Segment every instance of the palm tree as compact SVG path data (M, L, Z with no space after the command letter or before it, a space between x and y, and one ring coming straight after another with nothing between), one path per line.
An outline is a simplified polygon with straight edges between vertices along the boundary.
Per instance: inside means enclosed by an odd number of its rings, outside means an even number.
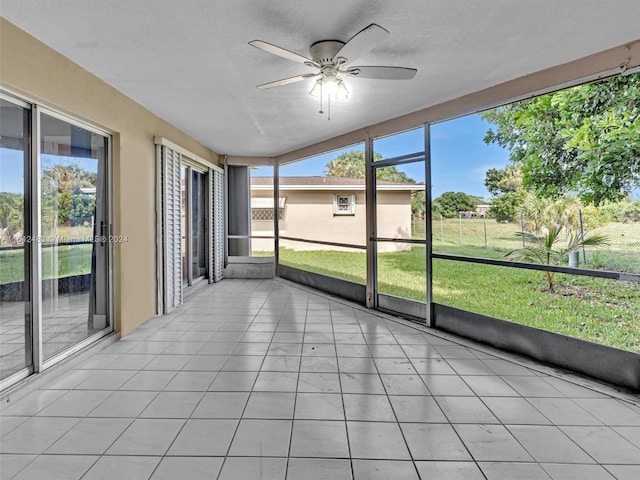
M579 236L569 232L567 239L566 247L556 247L565 226L558 224L554 224L546 233L538 234L530 232L519 232L515 234L526 239L527 246L514 250L505 255L511 260L517 261L550 265L560 265L566 263L570 252L588 246L595 246L608 245L609 239L605 235L595 234L588 236L583 239ZM554 272L544 271L544 276L548 286L549 292L553 291L554 284L553 282Z

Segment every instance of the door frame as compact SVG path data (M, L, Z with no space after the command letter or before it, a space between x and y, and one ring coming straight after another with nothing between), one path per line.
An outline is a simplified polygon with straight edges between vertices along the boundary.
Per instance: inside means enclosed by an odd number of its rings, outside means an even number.
M103 270L104 278L104 295L106 322L105 328L64 349L45 360L42 354L42 245L38 242L32 242L25 249L25 256L29 257L25 264L25 287L28 291L28 304L25 319L31 326L24 331L32 337L25 340L25 355L30 354L32 362L29 366L5 378L0 380L0 393L33 374L39 373L67 358L103 337L112 333L114 328L113 261L113 244L110 240L113 233L113 181L112 176L113 154L113 133L81 120L59 112L52 108L3 89L0 93L0 98L30 110L29 157L25 171L25 233L37 239L42 236L41 221L41 138L41 113L104 137L106 152L104 160L104 176L102 182L104 186L104 212L105 226L104 233L107 238Z

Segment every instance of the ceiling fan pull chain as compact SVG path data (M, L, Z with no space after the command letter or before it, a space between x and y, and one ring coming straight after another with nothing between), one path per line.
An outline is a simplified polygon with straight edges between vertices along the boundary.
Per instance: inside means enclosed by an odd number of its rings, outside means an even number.
M323 114L323 93L323 85L324 84L320 83L320 109L318 113L321 114Z
M331 97L329 94L327 102L328 104L328 121L330 121L331 117Z

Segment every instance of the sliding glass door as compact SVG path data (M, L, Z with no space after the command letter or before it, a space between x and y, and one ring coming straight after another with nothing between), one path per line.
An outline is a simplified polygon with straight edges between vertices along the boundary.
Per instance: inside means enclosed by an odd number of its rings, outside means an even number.
M42 278L41 282L42 302L42 352L44 360L107 327L107 298L106 294L108 235L105 199L105 175L107 140L104 136L50 115L42 113L40 121L41 157L40 163L41 203L41 240Z
M208 261L207 252L207 218L206 214L207 206L207 173L203 172L192 166L183 164L181 171L182 198L181 219L181 229L182 275L183 287L191 286L206 277Z
M0 389L47 367L110 331L109 296L109 260L110 244L115 241L126 241L126 237L117 238L110 234L108 215L107 177L109 138L105 133L2 93L0 100Z
M29 149L30 109L28 105L4 99L0 100L0 374L0 380L32 366L31 343L31 325L29 305L30 243L24 240L30 236L28 206L29 175L30 153Z
M192 283L197 280L204 278L207 272L206 241L207 234L205 213L206 211L206 190L205 186L206 178L205 174L192 168L191 173L191 227L190 231L191 235L191 269Z

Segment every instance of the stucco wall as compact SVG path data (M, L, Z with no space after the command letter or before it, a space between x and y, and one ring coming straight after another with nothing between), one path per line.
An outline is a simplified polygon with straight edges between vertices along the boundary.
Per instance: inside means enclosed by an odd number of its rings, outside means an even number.
M154 135L162 136L215 164L220 164L216 154L105 83L98 78L27 34L3 18L0 18L0 87L22 98L95 125L113 134L112 170L113 178L113 217L115 234L128 236L128 242L114 245L114 266L115 328L125 335L156 314L156 263L155 156Z
M306 191L281 189L281 196L286 198L285 211L280 226L280 235L304 239L365 246L366 238L365 191ZM411 238L411 207L409 191L378 191L377 198L378 236L390 238ZM333 198L335 194L356 195L356 208L355 215L333 215ZM296 242L281 239L279 245L296 250L353 250L317 244ZM252 235L273 235L273 221L252 221ZM410 249L410 245L395 243L378 243L378 252L390 252ZM252 239L253 251L272 250L274 243L270 240ZM262 196L257 192L253 192L253 196Z

